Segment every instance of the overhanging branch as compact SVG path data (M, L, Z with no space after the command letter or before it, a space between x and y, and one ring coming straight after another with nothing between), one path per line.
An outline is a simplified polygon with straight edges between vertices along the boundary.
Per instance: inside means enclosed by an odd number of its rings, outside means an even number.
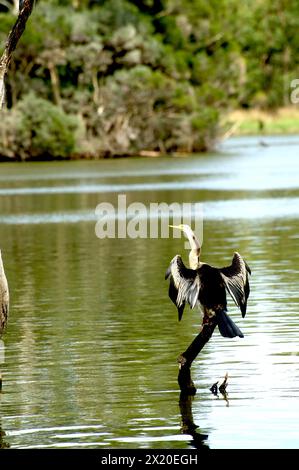
M17 46L18 42L24 31L26 26L27 21L32 11L34 3L34 0L23 0L21 9L18 16L16 21L8 36L6 43L5 48L0 60L0 109L2 108L4 100L5 89L5 85L4 81L11 59L13 53Z

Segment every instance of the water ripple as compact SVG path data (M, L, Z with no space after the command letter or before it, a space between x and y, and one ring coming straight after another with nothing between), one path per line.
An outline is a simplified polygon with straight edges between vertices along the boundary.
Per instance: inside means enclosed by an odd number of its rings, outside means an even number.
M289 198L266 198L236 199L212 201L206 201L201 204L204 210L204 220L227 220L287 218L299 216L299 197ZM75 223L96 221L97 217L93 209L89 210L80 210L61 212L20 214L0 215L0 223L4 224L15 225ZM169 212L164 209L160 210L156 208L150 209L144 206L146 210L138 213L139 220L162 218L160 219L169 218ZM114 219L119 220L123 220L133 218L125 211L118 211L116 206L116 211L104 217L108 220ZM194 207L190 206L188 209L187 205L183 215L187 217L194 215ZM181 211L179 210L172 211L173 216L181 216Z

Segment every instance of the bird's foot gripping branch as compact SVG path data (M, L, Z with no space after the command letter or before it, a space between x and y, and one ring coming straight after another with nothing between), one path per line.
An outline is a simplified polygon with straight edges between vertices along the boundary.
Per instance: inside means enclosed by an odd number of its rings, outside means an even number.
M212 317L209 322L204 324L201 331L195 338L185 352L182 353L178 358L179 368L178 381L180 388L181 392L187 395L195 395L196 391L196 388L193 381L191 377L191 366L194 360L207 342L208 342L212 335L217 324L216 317Z

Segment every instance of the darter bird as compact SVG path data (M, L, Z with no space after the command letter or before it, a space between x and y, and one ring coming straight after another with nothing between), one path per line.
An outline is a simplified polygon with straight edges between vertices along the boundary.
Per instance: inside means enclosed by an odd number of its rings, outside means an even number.
M1 254L1 249L0 252L0 338L6 326L8 317L9 307L9 294L8 285L5 273Z
M189 254L189 269L185 266L180 255L176 255L172 260L165 274L165 279L170 279L169 290L169 297L176 306L178 310L178 317L180 322L186 303L193 309L199 306L203 314L202 327L210 322L216 316L217 325L222 336L230 338L238 336L242 338L243 334L238 327L227 314L227 305L226 290L230 294L236 305L240 308L243 318L245 317L247 305L247 300L250 292L249 281L249 275L252 272L246 262L239 253L235 252L230 266L219 268L213 267L200 261L200 253L201 249L200 244L194 233L189 226L185 224L175 226L170 226L182 231L188 239L190 244L191 250Z

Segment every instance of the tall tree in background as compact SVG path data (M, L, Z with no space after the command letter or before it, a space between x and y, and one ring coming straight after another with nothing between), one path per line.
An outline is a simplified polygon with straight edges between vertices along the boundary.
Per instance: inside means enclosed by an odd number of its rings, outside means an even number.
M23 0L19 2L20 6L19 14L15 23L12 29L9 34L5 47L5 48L0 60L0 109L2 108L4 100L5 92L5 76L7 72L10 62L13 53L17 46L17 44L25 29L27 21L32 11L34 3L34 0Z

